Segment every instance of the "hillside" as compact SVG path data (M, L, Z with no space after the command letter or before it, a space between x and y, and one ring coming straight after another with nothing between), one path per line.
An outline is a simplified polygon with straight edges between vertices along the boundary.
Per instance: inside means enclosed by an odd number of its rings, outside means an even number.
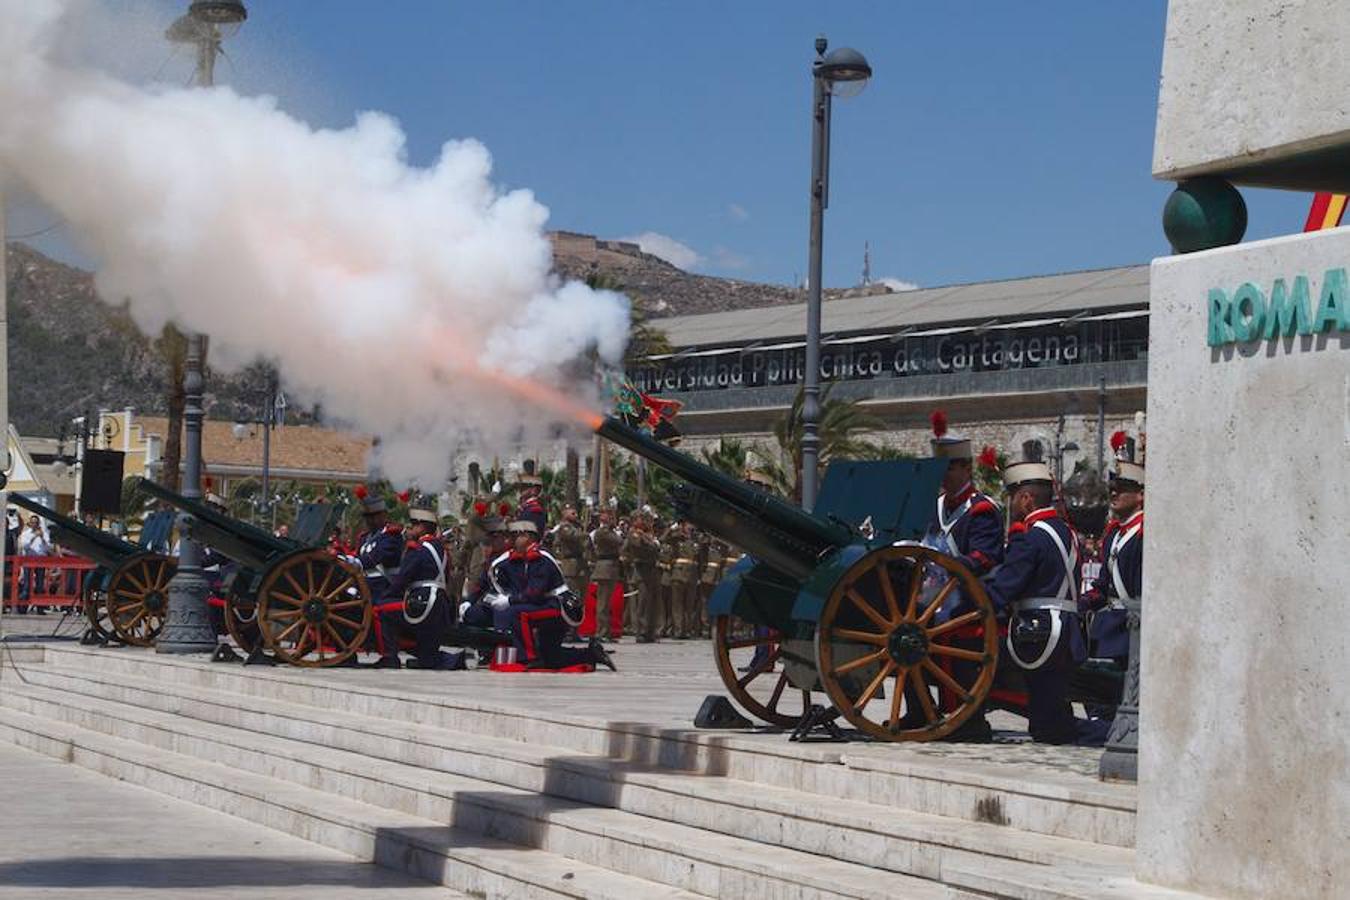
M125 312L98 300L91 274L56 261L21 243L7 244L10 419L25 434L55 435L62 424L86 411L130 406L146 414L165 414L164 365L149 339L141 334ZM582 279L595 274L608 276L639 301L649 317L660 317L800 302L803 294L794 288L688 273L626 242L600 240L588 235L560 232L552 234L556 270L564 277ZM207 412L213 418L232 417L246 377L228 378L208 377ZM827 291L827 297L843 296L853 291ZM875 285L870 292L886 289Z

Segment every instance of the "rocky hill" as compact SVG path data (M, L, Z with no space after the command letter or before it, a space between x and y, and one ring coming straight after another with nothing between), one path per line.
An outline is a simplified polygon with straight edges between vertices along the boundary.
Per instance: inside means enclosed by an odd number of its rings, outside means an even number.
M91 274L55 261L24 244L7 244L9 324L9 400L11 421L25 434L55 435L62 424L87 411L130 406L146 414L165 414L165 365L152 340L140 333L125 311L98 300ZM635 297L650 318L801 302L802 292L791 287L690 274L628 242L602 240L588 235L559 232L552 234L556 270L565 277L582 279L601 274ZM256 373L237 378L209 377L207 407L209 417L232 417L242 391L255 387ZM853 291L827 291L827 297L845 296ZM873 286L868 292L885 291L885 287Z

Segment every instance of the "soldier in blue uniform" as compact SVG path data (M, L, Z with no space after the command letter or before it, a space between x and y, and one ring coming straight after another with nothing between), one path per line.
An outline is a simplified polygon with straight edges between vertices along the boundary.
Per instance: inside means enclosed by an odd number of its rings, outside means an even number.
M533 522L537 530L537 534L541 536L547 534L547 511L542 502L541 497L543 483L541 477L532 473L522 473L518 479L520 501L515 515L516 520L527 520Z
M1002 512L991 498L975 489L973 481L974 467L972 441L949 432L946 414L936 410L931 417L934 435L930 442L933 458L948 460L936 505L935 516L923 541L925 545L957 558L978 578L986 575L1004 559L1004 528ZM955 742L989 742L992 738L992 730L982 708L945 739ZM953 671L959 681L973 684L979 664L962 661L952 661ZM958 592L939 614L944 620L966 611L964 599ZM979 643L953 639L952 644L978 650ZM910 709L918 708L912 686Z
M364 530L356 540L357 553L355 561L363 571L373 600L377 603L387 595L390 575L397 570L402 558L405 544L402 527L389 521L387 507L382 498L368 495L362 485L354 492L361 503ZM374 634L376 650L382 655L377 667L398 668L397 630L385 634L382 621Z
M507 601L494 609L494 626L512 634L518 658L528 666L555 669L586 663L605 665L613 671L616 667L599 641L594 639L584 648L564 647L562 641L567 626L562 614L563 602L574 602L560 568L551 555L541 549L535 523L530 520L518 520L510 524L514 547L493 560L487 573L494 593Z
M414 642L414 658L410 668L452 670L465 668L462 653L449 654L441 650L440 645L451 623L451 610L446 575L448 561L446 549L437 535L437 516L433 510L413 507L409 512L408 538L398 569L390 574L380 608L381 628L387 650L383 652L383 659L393 659L387 667L398 668L397 637L401 634L410 634Z
M1128 617L1124 603L1140 597L1142 586L1145 467L1128 459L1117 459L1109 478L1109 500L1112 518L1108 523L1102 541L1102 568L1091 589L1082 599L1082 607L1090 611L1089 644L1092 658L1114 659L1123 669L1127 664L1129 650Z
M990 596L999 611L1010 616L1006 649L1011 661L1023 670L1028 692L1028 729L1034 741L1053 744L1078 743L1100 744L1105 738L1074 718L1067 694L1072 669L1086 658L1086 647L1078 612L1077 579L1079 556L1077 536L1054 506L1053 478L1048 466L1036 462L1011 464L1003 473L1012 517L1004 563L986 580Z

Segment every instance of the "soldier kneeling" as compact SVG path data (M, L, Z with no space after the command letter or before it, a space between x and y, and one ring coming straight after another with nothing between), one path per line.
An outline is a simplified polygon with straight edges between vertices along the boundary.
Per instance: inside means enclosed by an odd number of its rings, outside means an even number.
M410 636L414 644L414 666L418 668L455 670L465 668L463 653L446 653L439 648L451 624L451 609L446 577L447 553L437 534L437 517L433 510L414 508L410 510L409 539L398 569L390 578L383 607L395 605L402 599L401 619L390 610L384 612L383 631Z
M493 594L506 600L496 604L492 614L495 627L511 634L518 658L529 667L558 669L586 663L604 665L614 671L615 666L599 641L593 638L585 648L565 647L562 643L568 620L579 623L580 601L570 592L556 559L540 548L537 525L533 521L520 520L510 523L514 548L496 558L489 566L488 574ZM564 609L570 612L569 619L564 618Z

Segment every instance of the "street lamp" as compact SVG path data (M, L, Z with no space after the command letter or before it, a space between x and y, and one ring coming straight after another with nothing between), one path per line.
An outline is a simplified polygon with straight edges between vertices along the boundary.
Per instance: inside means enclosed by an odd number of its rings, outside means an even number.
M179 566L169 585L169 604L163 629L156 645L157 652L173 654L211 652L216 645L215 629L211 623L206 600L208 585L202 574L200 546L183 534L180 538ZM233 34L248 16L242 0L196 0L190 4L188 13L174 22L165 33L168 41L195 45L197 52L196 85L210 87L214 80L214 65L224 36ZM188 335L184 380L184 480L182 496L195 500L201 498L203 398L204 384L203 372L204 336L194 331Z
M850 48L840 48L826 54L828 43L823 34L814 41L817 57L813 64L813 115L811 197L806 349L802 412L802 451L801 500L803 507L809 510L814 506L817 490L819 453L821 310L822 298L823 215L828 203L830 125L832 96L847 98L860 94L873 72L862 53Z

